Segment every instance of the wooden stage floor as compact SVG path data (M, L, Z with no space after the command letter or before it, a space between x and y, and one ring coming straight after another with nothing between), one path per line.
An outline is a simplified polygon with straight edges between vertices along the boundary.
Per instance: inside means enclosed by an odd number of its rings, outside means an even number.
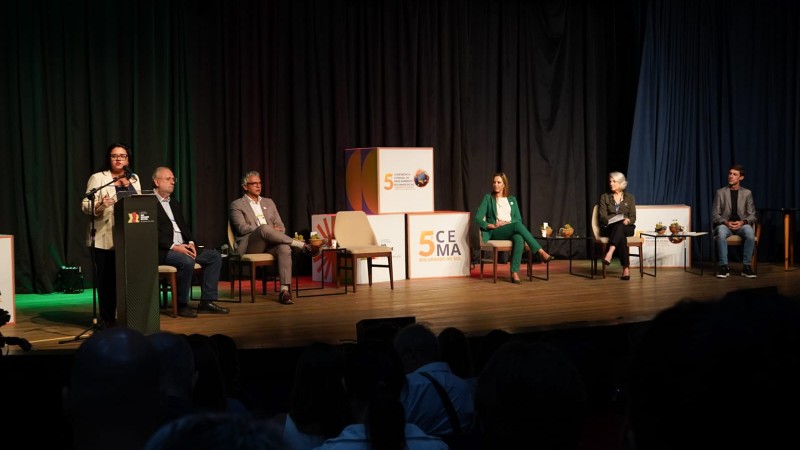
M316 341L338 344L355 341L356 323L363 319L415 316L417 322L427 323L436 333L449 326L458 327L471 337L482 337L495 328L516 334L555 330L647 322L662 310L685 298L709 300L739 289L776 286L780 293L795 296L800 294L800 272L795 268L787 272L781 264L761 263L758 267L758 279L749 279L739 276L740 264L732 263L733 274L727 279L717 279L707 267L704 276L687 273L680 268L659 268L656 277L646 275L641 279L634 270L630 281L621 281L619 264L612 264L606 279L570 275L567 260L551 262L549 281L524 279L520 286L508 282L508 265L501 265L499 283L493 284L488 268L483 280L479 279L477 267L473 269L470 277L431 279L396 280L393 292L387 282L359 286L357 292L340 295L295 298L295 305L280 305L274 292L259 296L253 304L245 294L243 303L221 303L232 311L227 315L203 314L194 319L170 317L165 313L160 316L162 330L179 333L226 334L234 338L240 349L281 348L297 348ZM73 352L82 340L72 340L92 324L92 291L87 290L80 294L23 295L18 295L16 302L17 323L4 326L2 331L5 336L23 337L33 344L33 352ZM575 272L589 276L589 261L575 261ZM220 295L225 298L230 294L228 282L220 282ZM534 274L544 276L544 265L534 265ZM306 277L300 287L312 287L312 282ZM23 353L17 348L7 349L13 354ZM321 291L305 291L304 295Z

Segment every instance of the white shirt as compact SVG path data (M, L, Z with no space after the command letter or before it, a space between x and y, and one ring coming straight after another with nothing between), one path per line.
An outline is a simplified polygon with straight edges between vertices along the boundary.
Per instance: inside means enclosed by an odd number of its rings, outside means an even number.
M267 225L267 222L260 204L261 197L259 196L257 200L253 200L250 196L246 196L251 207L258 221L259 225Z
M184 240L180 229L176 222L173 212L170 205L170 197L165 198L156 193L156 197L157 196L172 223L173 227L173 245L183 244Z
M507 197L501 197L497 199L496 203L497 213L497 219L501 221L507 222L511 222L511 206Z

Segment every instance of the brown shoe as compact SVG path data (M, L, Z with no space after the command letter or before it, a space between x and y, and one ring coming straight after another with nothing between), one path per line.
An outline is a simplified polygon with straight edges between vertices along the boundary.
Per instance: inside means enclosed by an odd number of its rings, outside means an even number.
M294 303L291 297L291 291L290 289L288 290L282 290L280 294L279 295L279 300L278 298L279 303L286 305L290 305Z

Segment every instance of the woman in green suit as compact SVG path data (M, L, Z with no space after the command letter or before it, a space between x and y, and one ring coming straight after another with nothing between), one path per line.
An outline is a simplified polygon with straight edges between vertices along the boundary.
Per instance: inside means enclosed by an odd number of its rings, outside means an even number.
M519 271L525 243L532 249L539 254L543 262L547 263L556 258L544 251L536 240L522 222L521 215L516 198L509 194L507 175L501 172L493 175L492 192L485 195L475 215L475 219L481 231L482 243L491 240L512 240L511 281L516 284L520 284Z

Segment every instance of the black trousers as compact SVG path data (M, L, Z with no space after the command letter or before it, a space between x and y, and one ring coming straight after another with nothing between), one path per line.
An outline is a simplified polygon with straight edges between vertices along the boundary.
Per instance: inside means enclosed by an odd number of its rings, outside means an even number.
M609 245L615 245L615 253L618 257L622 267L629 267L629 255L627 243L627 237L633 236L635 232L635 224L624 225L622 220L606 227L601 231L601 235L609 238Z
M99 312L99 316L102 321L106 323L115 321L117 304L115 250L95 249L96 277L94 281L97 292Z

